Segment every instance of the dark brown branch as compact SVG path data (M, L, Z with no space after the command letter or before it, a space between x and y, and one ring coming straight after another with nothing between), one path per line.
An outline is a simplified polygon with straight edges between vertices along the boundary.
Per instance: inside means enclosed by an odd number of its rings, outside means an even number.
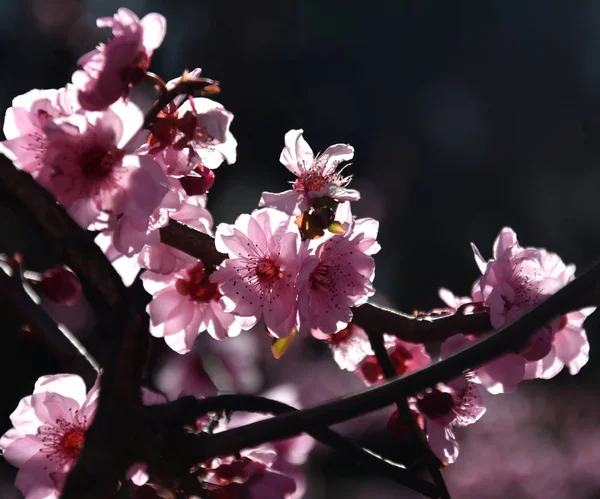
M492 330L487 312L479 312L468 314L459 311L442 316L426 317L409 315L390 309L368 303L353 309L353 322L365 329L381 334L386 333L394 335L405 341L416 343L423 343L431 341L441 341L455 334L464 333L478 334ZM169 224L161 230L161 242L180 250L202 261L207 265L216 266L222 262L228 256L217 251L212 237L171 219Z
M196 230L174 220L170 220L168 225L160 229L161 242L178 249L202 261L205 265L215 267L219 265L228 256L217 251L215 247L214 238L209 235Z
M204 454L198 458L206 459L216 456L229 455L243 448L253 447L269 441L289 438L303 432L308 432L319 426L328 426L346 421L392 404L397 398L409 396L442 381L448 381L464 372L491 360L507 352L515 350L516 346L525 342L531 333L556 317L584 307L600 304L600 262L512 323L470 347L439 362L403 378L393 380L354 395L335 400L315 407L261 421L214 435L205 441Z
M147 113L144 120L144 128L150 127L157 117L160 112L171 102L177 97L181 95L193 95L200 92L200 95L212 95L219 92L218 82L210 79L197 77L191 77L184 75L178 83L171 89L162 93L150 110Z
M457 312L439 316L420 316L408 315L398 311L368 303L360 307L353 309L353 322L366 330L381 334L386 333L395 336L404 341L415 343L422 343L434 341L442 341L455 334L475 334L488 332L492 329L489 319L489 314L485 311L466 314L460 308Z
M136 441L136 415L141 406L140 383L149 340L147 315L143 312L145 304L138 296L147 296L136 287L127 289L117 273L88 233L81 228L30 175L15 168L8 159L0 156L0 195L15 202L46 238L69 267L76 273L82 284L84 294L93 306L100 320L99 334L108 345L101 384L99 407L93 423L86 435L86 444L74 469L68 476L62 499L105 499L116 491L117 481L131 463Z
M247 412L269 414L282 414L299 411L293 407L283 403L263 397L241 394L233 394L203 399L197 399L193 397L184 397L162 406L149 407L148 412L155 413L155 419L174 427L181 427L187 424L193 424L197 419L211 412ZM434 485L417 477L403 467L353 443L329 428L322 427L312 430L309 435L324 444L366 466L371 470L389 478L426 496L432 498L439 497L439 493ZM192 452L191 461L183 468L188 469L198 462ZM200 447L204 444L199 442Z

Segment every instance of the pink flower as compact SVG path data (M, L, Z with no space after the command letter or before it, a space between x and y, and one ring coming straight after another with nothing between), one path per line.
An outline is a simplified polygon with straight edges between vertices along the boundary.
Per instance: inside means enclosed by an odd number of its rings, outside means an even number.
M45 137L44 128L48 122L56 118L69 116L79 108L76 98L76 90L69 85L67 87L56 90L32 90L13 99L12 106L6 112L3 129L7 140L0 142L0 152L10 159L18 167L36 177L42 166L47 144Z
M303 242L303 249L308 252L316 244L316 251L303 259L297 283L301 330L318 329L327 334L333 334L346 327L352 318L351 307L363 305L375 291L372 285L375 272L375 263L371 255L380 250L376 240L379 223L371 219L357 220L343 235L335 235L325 239L322 243L310 241Z
M160 242L160 236L159 229L167 224L171 218L204 233L211 234L213 221L210 212L204 208L206 201L204 196L184 196L184 200L172 200L173 190L170 190L161 203L148 217L136 218L121 217L116 225L120 232L113 229L109 229L102 232L96 237L95 242L104 252L122 278L125 284L129 286L142 268L161 274L170 274L181 268L193 266L197 260L185 253ZM169 177L170 182L176 181ZM179 207L173 212L175 206Z
M346 188L352 177L343 177L340 171L336 171L337 166L342 162L351 160L354 155L354 148L346 144L336 144L329 147L320 155L315 156L311 148L302 136L303 130L298 130L290 130L285 136L285 146L280 157L280 162L298 178L293 184L293 189L282 193L263 193L259 206L271 206L291 214L298 214L310 207L311 201L315 198L327 196L339 202L346 201L355 201L361 198L358 191Z
M575 375L588 362L590 347L583 324L586 318L595 311L596 307L588 307L569 313L562 317L561 327L553 337L550 351L547 356L537 361L529 362L526 365L525 379L531 379L535 378L550 379L559 373L566 364L571 375Z
M384 335L387 352L390 357L394 370L397 376L402 376L410 374L419 370L431 364L431 358L427 353L423 344L416 344L403 341L389 335ZM361 362L356 372L361 379L368 385L376 384L385 380L383 373L375 355L370 355Z
M241 330L236 318L222 309L220 303L221 295L217 284L210 281L202 262L198 261L194 266L168 275L162 275L147 271L142 276L144 287L154 297L146 309L150 317L150 333L156 337L163 337L168 346L178 353L183 354L189 352L198 334L206 330L214 339L222 339L228 336L236 336Z
M318 329L313 329L311 332L314 337L328 344L332 352L334 360L340 368L351 372L355 371L364 359L374 354L367 335L365 331L354 323L349 323L347 327L333 334L326 334Z
M225 161L229 164L235 163L237 152L237 142L230 131L230 126L234 116L220 104L207 98L195 98L184 101L179 108L161 112L152 126L146 145L141 149L153 156L164 167L166 174L178 176L187 175L195 168L201 171L205 168L214 169L218 167Z
M482 365L474 368L470 380L475 383L480 384L490 393L495 394L512 392L516 390L518 384L524 379L526 370L526 362L525 358L518 354L512 353L508 353ZM464 336L459 334L448 338L444 343L442 349L442 356L447 357L467 347L478 340L468 339Z
M254 211L251 215L244 214L238 217L234 225L220 224L217 228L215 238L217 251L228 254L229 258L211 275L211 282L220 283L220 289L223 295L221 302L226 311L241 316L243 329L251 329L262 316L267 327L272 335L285 337L289 335L296 324L297 312L295 282L300 264L300 235L288 216L279 211L268 208Z
M230 499L242 497L249 499L289 499L296 489L294 479L270 469L269 465L246 456L242 456L241 459L226 462L211 470L206 480L208 489L212 498L219 499Z
M565 265L558 255L539 248L522 248L517 241L516 234L509 228L503 228L494 244L494 258L486 263L475 246L473 246L476 260L483 275L478 282L485 305L489 307L491 324L496 328L500 328L555 292L573 279L575 270L574 265ZM559 372L566 363L575 374L587 362L589 346L582 322L595 308L589 308L565 315L535 332L518 353L535 366L528 365L526 377L537 377L550 378Z
M166 179L159 165L148 157L127 153L124 148L129 141L141 128L143 119L141 111L134 105L119 101L104 112L87 112L59 118L47 123L44 127L46 146L42 169L39 173L38 179L84 228L96 228L105 224L106 216L117 216L122 214L138 217L148 216L160 202L166 192Z
M13 427L0 438L0 448L3 452L3 457L11 464L19 468L15 484L27 499L58 499L67 474L76 461L85 442L85 433L95 414L98 391L98 382L86 396L85 384L79 376L67 374L40 377L36 383L33 394L22 399L17 408L10 416Z
M73 83L79 90L79 101L85 109L96 111L105 109L120 98L127 96L130 87L139 84L150 66L152 54L161 44L166 31L166 20L162 15L154 13L148 14L140 21L134 13L122 7L112 18L106 17L97 19L97 27L108 27L112 29L112 36L105 44L101 44L95 49L82 56L77 63L83 68L73 73Z
M485 411L479 390L467 377L462 376L450 381L446 384L442 384L419 395L413 405L426 420L427 435L431 449L441 461L451 464L456 460L460 449L453 429L464 427L475 423L484 415Z

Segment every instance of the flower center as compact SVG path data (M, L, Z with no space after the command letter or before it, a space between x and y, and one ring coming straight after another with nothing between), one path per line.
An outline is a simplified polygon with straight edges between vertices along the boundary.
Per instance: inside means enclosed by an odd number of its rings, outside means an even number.
M201 302L208 302L212 300L218 300L221 295L217 284L210 282L209 277L206 273L202 262L198 262L195 266L186 270L189 280L181 279L177 279L175 286L178 293L185 296L189 296L192 301Z
M64 453L72 459L76 459L79 455L80 452L83 447L85 440L85 435L79 429L74 429L64 435L61 440L60 445Z
M83 422L77 422L77 418L71 423L59 417L54 425L40 426L38 433L44 446L39 450L45 454L47 459L57 463L62 466L67 465L72 465L79 456L85 442L85 433L87 425L87 419L83 417Z
M395 349L390 355L391 360L395 371L398 375L403 375L406 371L408 367L407 362L412 359L412 355L407 349L400 345L396 345Z
M111 174L114 165L120 161L125 154L124 151L118 150L119 149L109 150L100 146L96 146L83 153L80 161L81 169L84 177L91 180L101 180L107 177Z
M293 190L300 192L322 192L327 184L331 182L329 176L325 176L318 170L313 170L311 169L303 174L303 175L294 182L293 186Z
M262 259L257 263L256 268L256 275L260 281L271 281L275 278L280 277L280 267L273 261L269 259Z
M445 417L452 411L453 405L453 398L451 394L435 389L417 400L417 404L420 411L430 419L440 419Z

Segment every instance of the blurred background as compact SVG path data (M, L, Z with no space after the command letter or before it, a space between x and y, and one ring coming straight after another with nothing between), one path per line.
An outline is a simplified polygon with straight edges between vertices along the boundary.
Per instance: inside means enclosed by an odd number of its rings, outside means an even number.
M233 222L238 214L255 209L262 191L284 191L292 175L278 162L285 131L301 127L315 152L341 141L357 148L351 172L363 198L354 208L355 214L379 219L382 250L376 257L378 300L406 311L441 306L437 291L442 285L463 296L478 275L469 244L474 241L488 258L493 240L504 225L515 228L523 245L545 247L583 270L598 257L600 245L600 2L593 0L505 2L500 0L439 2L408 0L374 3L361 1L201 0L6 0L0 4L0 110L9 108L12 98L33 88L58 88L69 82L78 57L106 39L107 31L94 28L97 16L110 16L123 5L140 16L156 10L168 19L167 38L154 56L152 69L167 80L179 76L184 68L202 67L204 76L220 80L223 91L219 100L236 115L231 129L239 143L237 164L220 168L208 201L216 222ZM550 382L528 382L514 395L488 397L488 414L461 434L461 455L445 472L453 498L583 499L600 497L599 319L592 317L586 324L593 352L589 363L576 378L563 373ZM278 363L270 359L268 338L249 335L231 342L258 342L257 366L247 371L241 383L218 388L259 392L289 380L297 384L300 402L306 406L363 388L354 375L337 370L326 347L311 340L298 341ZM61 370L42 344L19 329L24 321L0 301L3 325L2 397L0 401L0 432L10 428L8 416L39 376ZM343 497L347 499L417 497L319 446L307 464L307 498ZM16 208L0 200L0 253L23 252L29 267L42 271L57 259ZM391 441L382 426L391 409L345 426L345 433L385 455L402 454L401 443ZM92 329L89 314L57 309L53 312L86 339ZM0 498L21 498L13 488L14 470L2 462ZM198 341L198 356L224 348L202 334ZM157 366L169 365L157 344ZM150 103L150 87L136 97Z

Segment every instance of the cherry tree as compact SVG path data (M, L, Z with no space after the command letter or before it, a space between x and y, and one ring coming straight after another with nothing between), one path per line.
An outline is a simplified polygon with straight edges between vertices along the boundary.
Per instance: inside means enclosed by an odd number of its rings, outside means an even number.
M18 469L15 485L27 499L108 498L126 490L132 497L181 498L300 498L306 490L301 466L316 440L354 459L356 463L430 498L450 498L441 470L459 458L460 442L455 430L475 424L487 413L482 395L513 392L529 379L550 379L565 368L574 376L589 361L589 345L583 323L600 301L600 265L576 277L575 268L547 249L521 246L512 228L500 228L488 261L473 244L474 261L471 294L463 298L441 288L439 309L406 314L371 303L376 288L374 253L395 250L378 245L378 220L354 216L352 207L361 200L347 168L355 153L350 144L334 144L315 155L300 129L282 130L280 164L290 172L291 188L263 193L252 212L239 214L234 223L215 223L209 209L210 192L221 168L237 161L237 142L230 128L235 115L217 102L220 86L196 68L168 81L150 71L153 52L159 49L168 29L165 17L152 12L141 19L123 7L114 16L97 19L98 27L112 29L108 40L80 58L71 82L60 89L35 89L16 97L5 115L0 187L2 194L20 205L59 251L65 264L37 274L20 255L2 255L0 281L4 294L48 343L72 349L78 373L51 374L40 378L11 414L12 427L0 439L4 459ZM249 336L250 329L271 339L271 356L287 359L300 341L318 340L331 348L331 363L365 384L365 391L300 410L293 386L285 385L263 395L220 394L208 373L196 367L191 354L200 334L210 337L237 387L248 381L239 365L253 363L254 343L241 352L227 346L230 338ZM417 467L396 463L334 432L331 426L389 406L386 430L401 445L411 443ZM54 322L39 301L39 296L71 306L84 296L95 307L107 346L98 362L78 339ZM165 366L174 381L157 393L146 386L151 336L162 340L181 362ZM145 114L130 96L131 88L147 82L157 93L152 106Z

